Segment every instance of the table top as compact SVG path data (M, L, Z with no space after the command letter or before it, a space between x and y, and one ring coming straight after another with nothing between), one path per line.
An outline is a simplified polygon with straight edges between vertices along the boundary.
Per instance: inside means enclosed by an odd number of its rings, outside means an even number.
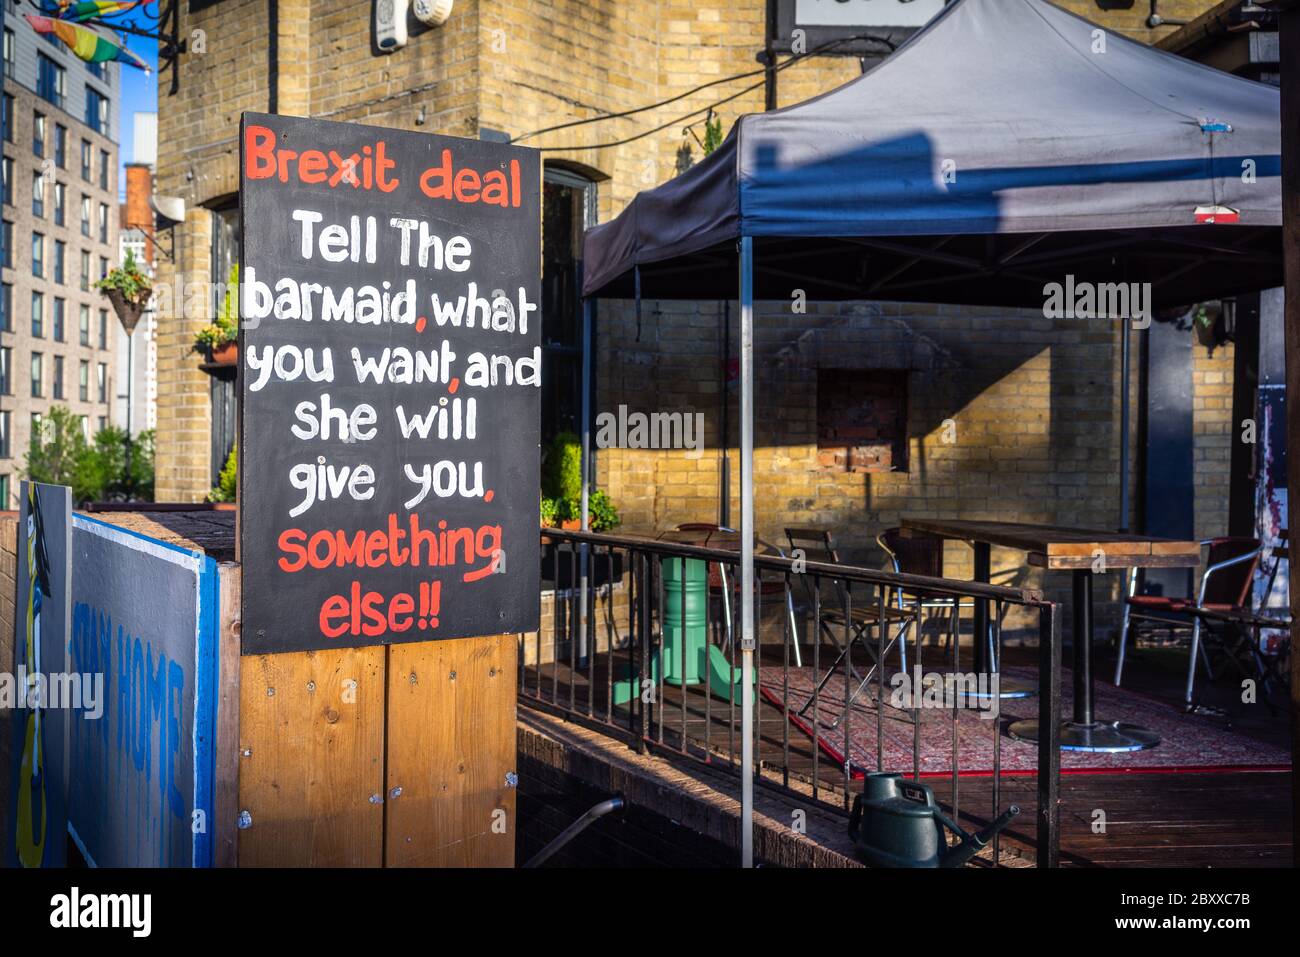
M654 540L680 544L738 551L740 546L740 536L738 532L716 529L692 529L688 530L669 530L656 535ZM773 554L777 551L773 546L755 537L754 554Z
M998 521L908 518L901 521L904 530L950 538L968 540L1022 550L1029 553L1030 564L1050 569L1084 569L1092 566L1100 549L1108 568L1141 567L1194 567L1200 564L1200 542L1101 530Z

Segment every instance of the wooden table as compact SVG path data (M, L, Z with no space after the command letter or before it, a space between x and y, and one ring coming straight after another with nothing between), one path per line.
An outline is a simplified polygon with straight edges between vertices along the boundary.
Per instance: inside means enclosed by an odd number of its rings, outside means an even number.
M1100 720L1094 715L1092 653L1093 636L1092 581L1095 571L1135 567L1196 567L1200 561L1200 543L1101 530L991 521L904 519L901 524L905 531L967 541L974 547L974 578L979 581L989 581L991 545L1027 551L1030 564L1050 570L1070 570L1073 574L1073 719L1062 724L1061 747L1066 750L1117 752L1142 750L1159 744L1158 736L1142 728L1120 722ZM987 600L975 602L975 670L988 673L994 666L987 649L988 605ZM1039 733L1037 720L1016 722L1009 730L1013 737L1036 742Z

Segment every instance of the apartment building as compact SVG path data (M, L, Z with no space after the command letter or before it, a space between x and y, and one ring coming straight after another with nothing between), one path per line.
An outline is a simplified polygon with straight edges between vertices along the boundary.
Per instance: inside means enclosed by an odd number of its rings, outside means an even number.
M109 305L92 284L118 261L117 168L119 65L86 64L63 45L32 31L14 0L3 0L3 286L0 292L0 505L14 507L31 435L51 406L64 405L80 416L88 437L110 422L113 394L113 359L118 324Z
M132 157L124 166L124 199L119 208L119 260L125 262L131 254L145 275L154 276L157 250L154 239L155 225L154 213L151 205L156 157L156 113L137 111L133 116ZM134 434L155 428L157 389L156 311L151 304L144 312L131 335L120 329L114 363L116 391L111 423Z

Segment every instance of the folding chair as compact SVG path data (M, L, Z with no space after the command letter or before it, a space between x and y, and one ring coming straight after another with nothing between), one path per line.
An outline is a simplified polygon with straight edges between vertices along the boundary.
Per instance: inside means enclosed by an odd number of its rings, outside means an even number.
M832 601L819 601L811 576L801 575L801 580L807 594L810 608L820 607L816 640L826 639L837 652L837 657L819 680L810 699L798 713L800 717L812 707L813 701L842 663L847 677L861 680L847 701L850 706L866 687L892 649L897 645L901 670L907 669L905 643L900 641L914 617L906 608L893 603L883 609L886 623L899 623L899 630L886 642L882 656L867 638L872 628L880 624L881 610L875 603L849 601L849 594L842 580L832 578ZM840 564L829 529L813 527L785 528L792 555L800 554L807 561L829 564ZM873 663L864 677L853 665L851 652L854 642L860 643ZM843 714L825 727L834 728L843 719ZM838 636L848 631L848 641L841 642ZM846 604L849 610L847 620L845 614Z
M1166 596L1136 594L1138 568L1131 568L1122 622L1115 676L1116 687L1121 684L1129 631L1142 628L1163 629L1170 633L1190 629L1191 634L1188 672L1185 690L1185 701L1189 709L1193 706L1196 666L1199 658L1211 680L1215 675L1206 649L1201 642L1203 618L1195 612L1201 609L1249 614L1249 592L1262 549L1259 539L1240 537L1223 537L1204 541L1201 546L1208 548L1205 570L1202 574L1196 600Z
M914 532L904 535L901 528L895 527L882 532L877 538L877 543L887 554L895 573L940 578L944 577L944 540L940 537ZM975 599L924 592L909 592L901 591L896 593L896 605L902 611L909 605L916 610L918 632L922 625L922 616L925 611L948 610L950 622L959 618L961 608L973 608ZM945 631L945 643L949 632Z

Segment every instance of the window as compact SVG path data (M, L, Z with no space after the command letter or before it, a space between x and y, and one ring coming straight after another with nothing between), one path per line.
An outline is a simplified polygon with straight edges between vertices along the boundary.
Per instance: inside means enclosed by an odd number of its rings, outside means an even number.
M90 291L91 287L91 257L88 251L83 250L80 254L80 289L83 291Z
M12 396L13 392L11 371L12 365L12 348L4 345L0 350L0 394Z
M3 138L5 142L14 143L14 98L9 94L5 93L0 101L2 105L2 112L0 112L0 119L3 129Z
M54 246L54 281L61 285L65 283L66 261L66 243L61 240L56 240Z
M37 92L40 97L60 108L64 107L66 88L66 71L53 60L43 54L38 54Z
M110 158L107 151L100 150L99 155L99 184L101 189L109 190L109 180Z
M99 242L107 244L109 240L109 210L108 205L100 202L98 210L98 226Z
M0 260L5 268L13 268L13 223L4 219L0 236L1 240L0 245Z
M52 391L54 400L62 400L64 397L64 357L57 355L54 358L53 380Z
M65 226L66 195L66 186L62 183L56 182L54 188L54 221L56 226Z
M81 198L81 234L88 237L91 235L92 211L92 199L84 193Z
M31 355L31 397L43 397L43 354L34 351Z
M90 346L91 342L90 323L90 307L82 303L79 308L79 322L80 344L83 346Z
M6 459L11 457L11 443L10 432L11 414L8 410L0 413L0 458ZM4 505L7 507L7 496L6 494ZM7 476L3 477L7 480Z
M31 254L32 262L32 274L34 277L43 278L44 274L44 234L34 232L32 235Z
M0 332L12 332L12 318L13 286L5 282L0 289Z
M109 262L107 258L101 256L99 259L99 271L98 278L103 278L109 271Z
M14 164L12 158L8 157L4 157L1 165L2 169L2 183L3 203L10 206L14 205Z
M45 212L45 178L42 172L38 171L33 174L32 189L32 211L33 215L39 218L44 218Z
M34 113L32 146L34 155L38 157L44 157L44 147L46 131L46 118L42 113Z
M98 401L101 403L106 403L108 399L107 392L108 388L107 365L104 363L97 363L97 381Z
M44 294L34 290L31 294L31 320L32 336L39 338L44 336Z
M3 40L3 63L4 75L6 78L15 79L15 34L10 30L5 28Z
M98 341L100 350L106 350L108 347L108 311L100 308L98 316Z
M101 80L106 80L107 74L103 64L102 63L86 62L86 68L88 73Z
M54 156L56 165L61 169L66 169L67 155L67 147L68 131L66 127L61 124L56 123L55 127Z
M42 430L42 416L40 412L32 412L30 415L30 435L32 440L39 442L43 441Z
M79 366L79 398L81 402L89 402L89 369L90 363L86 360L81 360Z
M0 501L5 509L11 508L10 501L10 477L7 473L0 476Z
M81 156L80 154L81 175L82 179L89 182L91 178L91 165L92 147L90 141L83 139L81 141Z
M109 102L107 97L87 84L86 90L84 119L86 126L96 133L107 134L109 127Z
M865 473L908 471L907 453L908 372L894 370L819 369L817 383L817 438L819 467L825 471Z
M65 318L66 308L66 299L55 297L53 301L52 330L52 338L58 342L66 342Z

